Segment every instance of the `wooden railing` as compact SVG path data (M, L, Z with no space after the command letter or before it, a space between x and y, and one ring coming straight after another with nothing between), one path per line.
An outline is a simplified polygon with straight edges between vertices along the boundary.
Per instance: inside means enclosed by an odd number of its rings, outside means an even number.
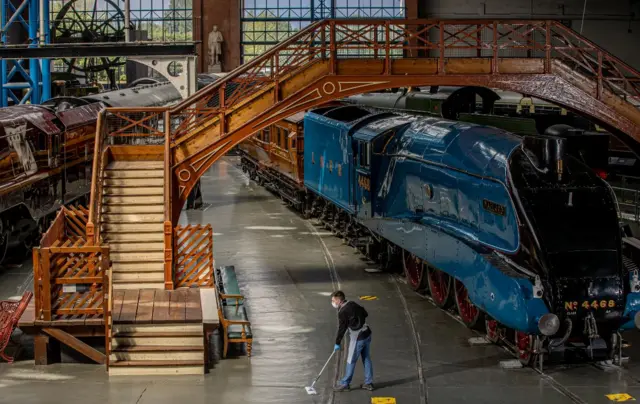
M103 161L106 133L109 129L105 124L105 111L101 110L98 116L96 127L96 133L94 143L94 155L92 169L92 174L90 200L89 213L87 225L87 241L91 244L97 244L100 237L100 225L98 217L102 198L102 190L103 186L102 181Z
M163 230L164 232L164 272L165 290L174 290L173 273L173 230L171 214L172 214L172 183L171 179L172 175L171 169L172 165L170 136L171 138L171 121L169 111L164 111L164 127L165 131L164 148L164 224Z
M107 296L109 261L109 250L108 246L94 245L88 242L84 222L89 213L82 207L63 207L58 214L41 240L40 246L33 249L34 287L36 320L46 321L96 319L102 318L107 311Z
M212 287L214 284L213 235L212 228L209 223L208 225L199 225L177 226L175 229L175 287Z

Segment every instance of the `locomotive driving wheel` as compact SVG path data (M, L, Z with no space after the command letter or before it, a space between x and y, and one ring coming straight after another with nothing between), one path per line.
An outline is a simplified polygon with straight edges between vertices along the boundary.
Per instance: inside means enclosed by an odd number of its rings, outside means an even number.
M497 320L494 319L487 315L485 315L485 322L486 338L489 342L493 343L497 343L501 340L503 331L500 326Z
M406 277L409 284L414 291L419 291L425 289L426 283L424 265L423 261L418 257L408 252L403 250L403 265Z
M534 355L534 337L526 333L519 331L515 331L515 343L516 353L520 362L525 366L531 365Z
M431 296L435 304L440 308L445 309L451 306L452 302L451 283L452 285L451 277L446 273L427 265L428 279L428 284Z
M460 317L467 327L472 328L476 328L481 323L482 311L470 301L467 290L464 284L456 278L454 282L455 300Z

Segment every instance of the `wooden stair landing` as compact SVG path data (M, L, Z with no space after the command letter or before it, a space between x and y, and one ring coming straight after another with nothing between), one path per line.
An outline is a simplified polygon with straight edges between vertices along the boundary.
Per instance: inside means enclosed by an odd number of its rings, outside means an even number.
M154 375L203 374L205 366L205 344L201 298L199 289L180 289L173 291L148 289L136 290L127 289L113 291L113 326L109 370L109 375Z

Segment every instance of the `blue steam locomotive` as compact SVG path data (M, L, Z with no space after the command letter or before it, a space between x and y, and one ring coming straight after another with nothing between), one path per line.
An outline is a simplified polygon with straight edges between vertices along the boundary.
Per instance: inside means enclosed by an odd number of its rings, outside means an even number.
M637 272L623 261L616 200L609 186L574 155L567 152L564 138L549 136L517 136L496 128L438 118L373 111L355 105L321 107L310 111L304 117L304 178L307 214L319 218L350 240L364 240L377 258L386 263L401 262L411 288L429 293L439 308L454 308L469 327L485 327L488 340L509 342L525 365L537 358L565 356L568 352L586 354L589 358L622 360L620 331L640 327L640 283Z

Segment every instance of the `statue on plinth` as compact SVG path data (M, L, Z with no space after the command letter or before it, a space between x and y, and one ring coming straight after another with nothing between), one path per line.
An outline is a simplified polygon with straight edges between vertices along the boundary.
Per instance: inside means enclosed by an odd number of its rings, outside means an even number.
M221 72L221 62L223 37L220 31L218 31L218 27L214 25L212 30L209 34L208 39L209 57L209 61L208 72L212 73Z

